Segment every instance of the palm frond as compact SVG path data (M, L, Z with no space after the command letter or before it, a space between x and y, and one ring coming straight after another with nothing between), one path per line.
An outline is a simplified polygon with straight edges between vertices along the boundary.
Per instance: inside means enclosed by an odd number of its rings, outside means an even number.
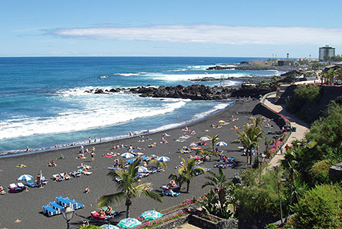
M110 205L112 203L118 203L125 199L126 194L122 192L118 192L118 193L106 195L101 196L98 200L99 202L98 206L101 207Z

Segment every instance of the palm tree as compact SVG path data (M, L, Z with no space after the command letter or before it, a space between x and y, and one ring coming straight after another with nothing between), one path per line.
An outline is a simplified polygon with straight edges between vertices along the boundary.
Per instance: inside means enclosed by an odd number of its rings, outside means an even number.
M174 173L173 173L169 175L168 179L171 179L175 181L175 182L178 186L179 190L181 190L182 185L184 182L185 181L183 176L179 174L178 175Z
M212 156L214 156L218 157L218 153L215 151L211 151L210 149L210 151L206 149L204 150L200 150L196 151L196 155L200 155L206 158L209 157L211 159Z
M212 145L212 149L214 152L215 145L219 140L219 134L212 136L207 136L211 141Z
M213 186L216 190L220 190L224 188L224 187L228 182L227 178L226 177L223 172L222 168L219 168L219 174L217 174L211 171L208 171L208 172L211 176L204 177L210 181L205 182L203 186L202 184L202 188L203 188L207 186Z
M153 159L147 162L148 165L155 164L157 168L159 168L166 169L167 167L167 166L166 162L162 162L155 159Z
M146 196L157 201L162 202L161 196L156 193L152 191L147 190L151 185L151 183L138 184L136 177L138 171L137 167L142 159L138 158L126 169L123 166L121 170L115 170L108 173L107 175L113 178L118 177L123 181L118 183L117 189L120 191L114 194L104 195L99 198L100 204L99 202L99 207L107 206L113 202L117 203L125 200L126 210L126 218L129 218L130 212L130 207L132 204L132 198ZM121 164L123 165L122 159Z
M227 197L228 192L230 195L234 193L233 189L233 185L228 186L230 184L226 177L223 172L222 168L219 168L219 174L215 174L214 172L208 171L209 172L211 176L206 176L205 178L209 180L202 185L202 189L203 188L207 186L214 186L214 189L217 191L219 204L220 205L214 207L217 209L215 210L220 212L220 216L224 216L227 214L227 210L229 202L232 199L228 198Z
M248 123L244 125L244 131L236 131L239 136L239 137L238 141L243 145L246 150L247 162L248 164L248 157L250 157L250 164L252 164L252 150L258 147L258 143L259 141L262 137L262 130L260 126L262 122L260 121L258 116L258 118L256 119L252 118L252 123L255 123L252 125L248 124Z
M188 161L187 161L183 158L181 158L183 162L183 166L178 169L178 173L187 183L187 192L189 192L189 188L191 179L193 179L196 175L200 174L204 174L206 171L205 169L196 165L196 161L193 159L188 159Z

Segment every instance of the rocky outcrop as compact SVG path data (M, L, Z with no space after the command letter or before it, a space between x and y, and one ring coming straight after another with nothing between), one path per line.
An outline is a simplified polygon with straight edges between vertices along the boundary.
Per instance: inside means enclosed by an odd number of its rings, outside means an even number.
M259 98L260 96L275 90L274 88L266 87L261 87L254 85L242 85L241 88L233 87L224 87L220 86L210 87L208 86L195 84L190 86L185 87L181 85L176 86L172 86L148 87L141 87L125 89L121 88L107 90L101 89L90 90L84 91L88 93L100 94L120 92L120 91L133 93L140 94L141 97L171 98L178 98L196 100L221 100L231 98L237 98L246 97Z

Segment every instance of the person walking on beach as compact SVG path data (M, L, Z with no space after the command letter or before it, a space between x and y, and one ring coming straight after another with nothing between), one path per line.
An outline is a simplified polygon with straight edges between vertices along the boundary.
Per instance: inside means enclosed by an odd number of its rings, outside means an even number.
M28 145L26 148L26 152L29 152L30 150Z
M89 137L89 144L91 144L91 137Z
M92 161L94 161L95 157L95 147L93 147L91 154Z

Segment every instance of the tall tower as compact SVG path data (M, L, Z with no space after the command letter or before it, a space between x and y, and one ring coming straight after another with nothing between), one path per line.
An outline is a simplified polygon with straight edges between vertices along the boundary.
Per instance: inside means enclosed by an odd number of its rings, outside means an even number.
M319 60L326 60L331 57L334 57L335 55L335 48L333 48L328 45L324 46L326 47L320 47L319 50Z

